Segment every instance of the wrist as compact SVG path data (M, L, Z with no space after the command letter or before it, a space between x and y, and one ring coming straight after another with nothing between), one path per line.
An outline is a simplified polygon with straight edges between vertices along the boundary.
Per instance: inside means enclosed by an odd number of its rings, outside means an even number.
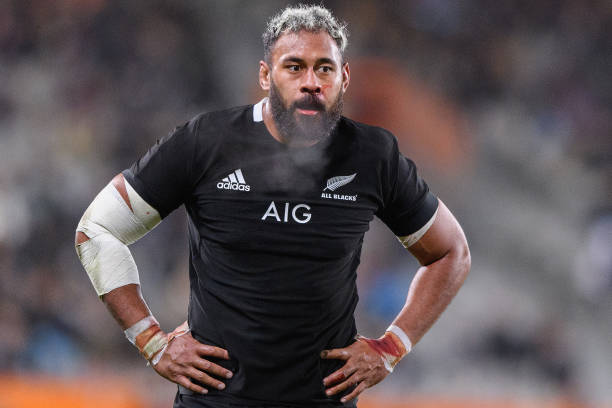
M152 314L143 318L124 331L126 337L134 346L138 347L136 343L137 337L143 334L147 330L155 326L159 327L159 323Z
M387 329L385 333L391 335L395 340L400 342L402 347L405 351L404 355L405 355L411 352L413 346L412 342L406 333L398 326L391 324Z
M393 343L394 349L396 352L392 355L396 358L397 362L394 363L394 365L401 360L407 353L408 355L406 348L398 337L398 336L391 332L386 331L384 335L379 338L381 339Z
M142 356L148 361L152 359L154 355L158 353L163 347L167 345L168 341L167 334L158 327L152 333L148 335L140 345L137 341L137 346Z
M173 340L186 334L190 332L190 329L186 320L184 323L178 326L175 330L170 333L166 335L167 340L161 349L154 353L149 361L150 364L154 366L160 361L170 344Z
M136 347L146 360L150 362L152 358L164 350L168 343L168 335L160 327L156 319L152 316L147 316L136 323L126 330L124 332L129 341Z
M365 343L380 356L383 363L388 372L392 372L394 368L403 356L407 354L405 347L399 338L391 332L386 332L383 336L377 339L370 339L358 335L357 340Z

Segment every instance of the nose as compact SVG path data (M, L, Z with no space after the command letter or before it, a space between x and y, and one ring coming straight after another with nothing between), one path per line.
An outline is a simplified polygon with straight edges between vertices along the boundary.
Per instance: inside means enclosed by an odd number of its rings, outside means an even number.
M315 72L314 69L310 68L303 77L303 81L300 88L301 92L305 93L316 94L321 93L321 85L320 81Z

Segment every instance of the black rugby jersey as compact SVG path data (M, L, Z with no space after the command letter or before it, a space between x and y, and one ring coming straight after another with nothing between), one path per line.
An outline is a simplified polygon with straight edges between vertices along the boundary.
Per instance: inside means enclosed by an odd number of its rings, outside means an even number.
M374 216L378 217L398 236L408 235L420 229L434 215L438 201L417 173L414 163L400 154L395 137L383 129L365 125L343 117L329 139L307 148L290 148L271 137L262 120L260 103L217 112L201 114L159 141L123 175L139 194L164 217L181 205L185 205L188 215L190 252L190 297L188 319L194 337L199 341L227 349L232 360L215 362L235 372L223 391L212 390L200 397L241 403L290 404L309 406L341 406L337 397L325 396L322 379L341 366L344 362L319 359L321 350L348 346L353 342L356 330L353 314L357 303L356 275L364 234Z

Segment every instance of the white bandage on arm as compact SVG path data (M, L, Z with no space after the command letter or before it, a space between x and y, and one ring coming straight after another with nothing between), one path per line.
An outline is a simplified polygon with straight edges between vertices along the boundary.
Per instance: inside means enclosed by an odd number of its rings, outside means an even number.
M153 315L149 315L136 323L124 331L126 338L134 345L136 345L136 337L150 327L155 325L159 326L159 324Z
M78 225L77 230L85 234L89 239L76 245L77 253L98 295L103 295L118 287L133 283L139 284L137 267L127 246L139 239L156 226L161 220L159 213L141 198L131 186L125 180L125 185L132 210L111 182L98 194L85 212Z
M410 353L412 349L412 343L408 336L406 334L401 328L393 324L388 327L386 331L389 332L394 333L401 341L406 351L406 354Z
M430 219L425 225L415 232L409 235L405 236L397 237L404 247L407 249L414 244L425 235L425 234L430 228L433 224L436 218L438 212L437 208L433 215Z

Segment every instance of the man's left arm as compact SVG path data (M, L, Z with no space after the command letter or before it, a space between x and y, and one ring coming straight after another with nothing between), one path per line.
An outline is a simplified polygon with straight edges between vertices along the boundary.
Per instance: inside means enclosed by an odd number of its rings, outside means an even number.
M322 351L321 357L325 359L341 359L346 361L345 365L324 379L327 395L333 395L355 386L352 392L342 398L342 402L353 399L366 389L380 382L391 372L393 368L425 334L439 317L457 293L469 273L471 262L467 241L459 223L445 205L440 200L438 209L433 222L425 234L408 248L421 264L411 284L405 305L383 336L378 339L359 338L356 342L345 348Z

